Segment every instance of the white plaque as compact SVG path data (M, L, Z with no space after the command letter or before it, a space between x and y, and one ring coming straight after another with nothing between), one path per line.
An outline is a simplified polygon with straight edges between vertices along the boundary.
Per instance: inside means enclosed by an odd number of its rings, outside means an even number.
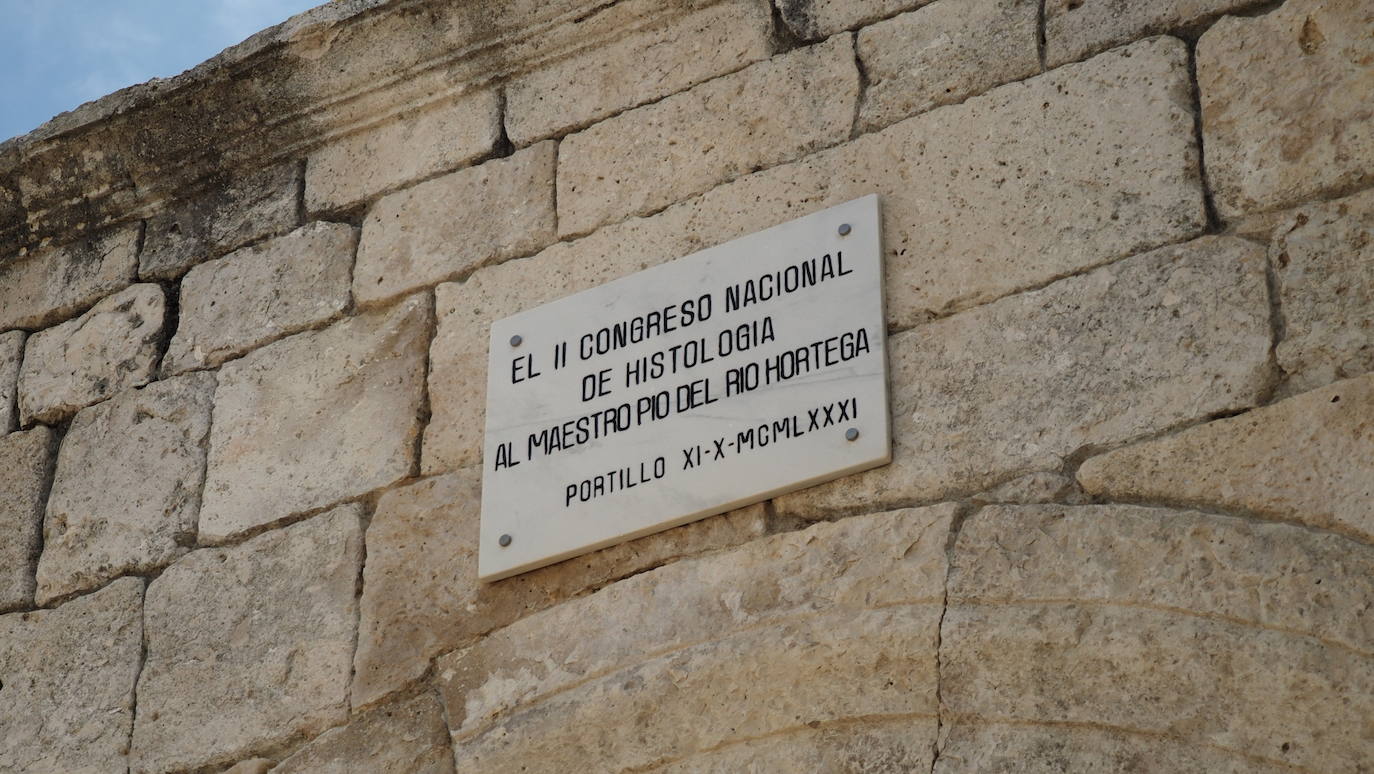
M879 201L870 195L691 255L495 322L491 327L478 576L490 581L890 462Z

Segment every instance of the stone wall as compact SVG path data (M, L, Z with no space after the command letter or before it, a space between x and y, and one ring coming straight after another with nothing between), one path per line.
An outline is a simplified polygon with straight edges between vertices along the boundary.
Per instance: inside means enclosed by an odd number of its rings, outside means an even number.
M342 0L265 32L189 73L108 96L0 148L0 771L14 772L707 772L1374 771L1374 6L1361 0L677 0ZM882 196L894 457L890 465L488 585L475 581L489 321L870 192Z

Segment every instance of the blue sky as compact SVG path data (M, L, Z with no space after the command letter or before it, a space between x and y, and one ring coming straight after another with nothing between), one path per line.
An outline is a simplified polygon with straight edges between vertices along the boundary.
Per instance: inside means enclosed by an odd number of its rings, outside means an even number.
M26 133L57 114L118 89L157 77L167 77L180 73L259 31L324 2L320 0L0 0L0 140Z

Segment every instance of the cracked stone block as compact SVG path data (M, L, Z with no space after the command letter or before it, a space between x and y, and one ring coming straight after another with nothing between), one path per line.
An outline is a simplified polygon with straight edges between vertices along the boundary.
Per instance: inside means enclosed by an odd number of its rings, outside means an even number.
M26 334L21 331L12 331L0 335L0 437L18 428L17 382L22 359Z
M137 263L140 225L135 224L100 234L80 242L35 251L26 256L0 261L0 330L11 328L39 329L69 318L85 310L101 298L124 288L134 282Z
M187 273L181 284L179 326L169 346L163 370L171 373L217 365L261 345L339 317L349 305L352 267L359 232L346 224L314 222L289 234L196 266Z
M160 358L166 302L163 290L156 284L138 284L102 300L80 317L28 336L18 383L18 401L22 425L60 422L80 409L103 400L122 390L143 385L154 379Z
M37 600L41 604L90 589L126 573L147 573L165 566L194 545L215 381L212 374L189 374L128 391L78 413L62 442L44 522L44 550L37 569Z
M348 504L295 524L259 535L235 547L195 550L171 565L149 585L146 598L147 657L138 684L139 709L133 732L130 771L134 774L151 774L233 763L260 749L319 734L349 718L348 689L357 610L355 594L362 557L361 507Z
M296 334L268 345L220 368L204 491L200 513L199 538L202 543L216 543L297 514L329 506L390 485L412 474L423 400L426 354L432 330L432 313L428 297L419 294L386 308L342 320L321 330Z
M0 611L29 607L34 602L35 574L42 538L43 513L57 453L57 436L50 428L40 426L31 430L12 433L0 437Z
M1318 195L1369 181L1374 162L1374 111L1370 111L1368 95L1374 91L1374 11L1366 0L1288 0L1275 10L1253 18L1225 17L1210 28L1197 43L1197 81L1200 90L1206 166L1220 216L1227 218L1293 205Z
M1145 37L1179 30L1225 14L1263 5L1267 0L1151 0L1147 2L1123 2L1119 0L1046 0L1044 11L1045 19L1045 53L1048 66L1054 67L1083 58L1103 50Z
M828 37L843 30L856 28L926 4L931 0L775 0L783 22L791 33L805 40L816 40Z
M0 615L0 766L0 770L22 774L126 774L128 747L134 712L135 686L141 663L143 581L129 577L54 609Z
M273 774L354 774L364 763L369 774L453 774L453 756L442 706L433 692L426 692L413 698L381 706L354 718L348 725L327 731L285 759L272 770Z
M480 470L469 469L393 489L382 495L367 531L368 559L364 577L359 636L352 696L355 706L365 706L423 676L433 658L522 617L618 579L683 557L744 543L766 533L764 506L755 505L615 546L494 583L477 581L477 553L480 512Z
M949 498L978 492L1016 475L1059 470L1081 448L1127 441L1208 416L1255 406L1271 382L1269 312L1263 247L1232 237L1205 237L1179 246L1162 248L906 331L889 338L893 459L890 465L779 497L774 503L780 514L811 518L904 502Z

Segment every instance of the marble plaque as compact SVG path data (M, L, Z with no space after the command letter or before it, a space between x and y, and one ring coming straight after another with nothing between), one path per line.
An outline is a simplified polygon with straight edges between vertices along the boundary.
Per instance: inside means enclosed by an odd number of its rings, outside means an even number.
M480 578L493 580L890 462L880 226L877 196L868 196L690 255L498 321L491 325L479 563Z

